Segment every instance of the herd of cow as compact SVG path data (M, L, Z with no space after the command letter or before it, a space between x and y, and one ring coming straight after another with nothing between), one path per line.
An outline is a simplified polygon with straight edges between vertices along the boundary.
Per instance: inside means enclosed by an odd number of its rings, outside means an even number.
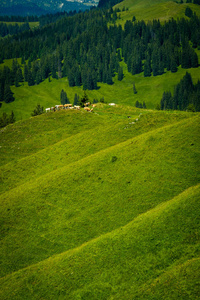
M47 112L60 110L65 109L73 109L80 110L81 107L76 105L72 106L72 104L65 104L63 105L55 105L55 107L47 108L45 109L46 111ZM93 108L97 105L93 104L92 104L92 108L89 107L91 104L92 103L88 102L84 104L84 110L91 112L93 111Z

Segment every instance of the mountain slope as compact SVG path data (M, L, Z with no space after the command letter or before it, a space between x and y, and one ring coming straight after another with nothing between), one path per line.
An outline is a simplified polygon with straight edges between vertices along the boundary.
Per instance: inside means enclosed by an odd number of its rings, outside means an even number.
M132 20L133 16L135 16L137 20L142 20L146 21L158 19L162 22L169 20L171 18L175 19L185 17L185 11L186 7L188 7L199 16L200 14L200 6L190 3L183 3L181 4L175 1L159 0L151 1L129 0L125 0L114 7L115 8L122 10L119 14L120 14L120 18L117 22L117 24L124 25L127 20ZM125 7L127 10L123 11Z
M32 299L39 298L54 299L59 297L63 299L126 299L134 298L141 299L161 299L167 299L168 295L172 299L185 299L197 299L200 291L198 283L199 265L199 223L198 219L199 206L198 201L200 194L200 185L185 190L181 194L165 203L158 206L144 214L140 215L127 225L91 241L75 249L53 257L0 279L1 287L1 295L2 299L25 298ZM178 278L178 285L171 279Z
M199 181L199 116L193 117L171 125L165 126L132 138L131 139L125 128L121 128L129 138L125 141L99 151L93 154L89 152L86 156L70 163L46 174L28 181L2 194L1 201L2 230L1 255L2 260L1 275L5 275L38 262L52 255L71 249L105 233L125 225L139 215L161 203L167 201L191 186L196 185ZM53 161L56 167L56 155ZM100 133L104 129L99 128ZM89 149L92 144L88 144Z
M31 15L43 15L49 13L54 13L62 11L85 10L88 8L88 5L96 5L95 1L91 1L82 3L82 1L65 1L57 0L51 1L47 0L43 1L35 0L27 1L29 0L13 0L11 1L1 1L0 8L1 8L0 13L0 15L24 15L22 16Z

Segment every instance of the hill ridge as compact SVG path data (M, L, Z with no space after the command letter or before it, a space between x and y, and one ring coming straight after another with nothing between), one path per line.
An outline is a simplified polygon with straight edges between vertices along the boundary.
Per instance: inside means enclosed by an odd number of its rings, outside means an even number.
M169 129L180 124L187 124L188 120L195 122L195 120L199 118L198 114L196 117L192 116L189 118L176 122L172 124L164 124L166 125L160 127L138 135L121 142L117 143L116 144L100 150L85 157L81 158L76 161L65 166L60 167L57 169L39 176L40 177L33 178L29 180L28 180L21 184L2 193L1 196L5 195L4 194L12 192L13 190L23 186L28 182L29 183L33 183L34 186L34 182L40 181L40 179L44 180L44 177L49 176L51 175L49 174L57 174L63 171L64 173L66 168L70 168L78 164L78 165L82 162L89 160L93 158L101 153L105 153L109 152L113 149L120 147L125 147L127 143L128 144L131 143L131 144L138 139L142 139L143 137L147 137L151 135L151 134L155 134L158 133L164 129ZM33 156L46 150L47 149L45 148L33 154L30 155ZM23 159L25 161L28 157L23 157L25 158L19 159L19 163ZM54 144L60 144L64 141L63 140ZM71 137L71 136L67 138L68 139L72 138ZM51 145L46 148L50 147L54 145ZM77 133L81 135L83 133Z
M186 195L189 193L195 193L199 188L200 190L200 182L199 184L192 186L191 186L169 200L161 203L145 212L140 214L137 216L132 220L126 224L109 232L107 232L88 241L80 245L79 246L57 254L53 254L53 255L43 260L25 267L11 273L9 273L4 276L0 277L0 281L7 278L7 277L11 277L16 274L22 271L23 270L27 270L31 268L41 264L47 261L50 261L55 259L59 257L67 255L67 257L68 257L79 251L88 245L92 244L99 240L104 238L109 237L115 233L122 231L129 227L131 227L134 223L138 223L142 222L143 217L147 217L153 213L157 213L163 211L167 208L173 203L175 203L179 201L185 201L181 199L181 197ZM193 259L200 259L200 258L196 257Z

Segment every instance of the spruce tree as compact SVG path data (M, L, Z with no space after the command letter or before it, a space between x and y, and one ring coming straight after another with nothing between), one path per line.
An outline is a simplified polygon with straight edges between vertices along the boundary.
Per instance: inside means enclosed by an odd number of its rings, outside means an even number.
M12 110L10 117L9 118L9 123L14 123L15 122L15 118L14 113Z
M68 97L67 98L67 94L62 88L60 95L60 101L62 105L67 104L69 104L70 103Z
M31 114L31 116L36 116L41 114L44 113L44 108L39 105L41 104L37 104L36 108L35 108Z
M29 86L33 86L35 83L34 78L33 80L33 76L31 70L29 70L28 73L28 84Z
M124 75L123 74L123 68L120 66L118 70L118 80L121 81L122 80Z
M151 75L151 62L150 57L147 57L147 58L144 63L144 77L150 77Z
M170 68L172 73L178 72L177 71L177 66L176 61L173 55L171 58Z
M136 85L135 87L135 82L133 82L133 93L136 94L137 94Z
M11 90L9 85L7 84L5 85L4 94L4 101L7 103L13 102L15 99L13 95L14 94Z
M25 62L24 67L24 81L27 82L28 80L28 68Z
M74 97L73 106L79 105L79 96L75 93Z
M87 93L86 95L86 91L84 91L84 95L81 97L80 102L80 106L83 107L84 107L84 103L87 103L89 99Z
M107 75L106 78L106 83L110 85L114 84L113 83L112 77L112 73L110 69L111 68L109 68L106 75Z

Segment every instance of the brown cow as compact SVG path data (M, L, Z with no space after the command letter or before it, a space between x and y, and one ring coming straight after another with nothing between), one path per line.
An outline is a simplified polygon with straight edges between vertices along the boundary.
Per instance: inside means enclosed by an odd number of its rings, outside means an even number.
M91 111L89 107L84 107L84 111L85 110L90 112Z

